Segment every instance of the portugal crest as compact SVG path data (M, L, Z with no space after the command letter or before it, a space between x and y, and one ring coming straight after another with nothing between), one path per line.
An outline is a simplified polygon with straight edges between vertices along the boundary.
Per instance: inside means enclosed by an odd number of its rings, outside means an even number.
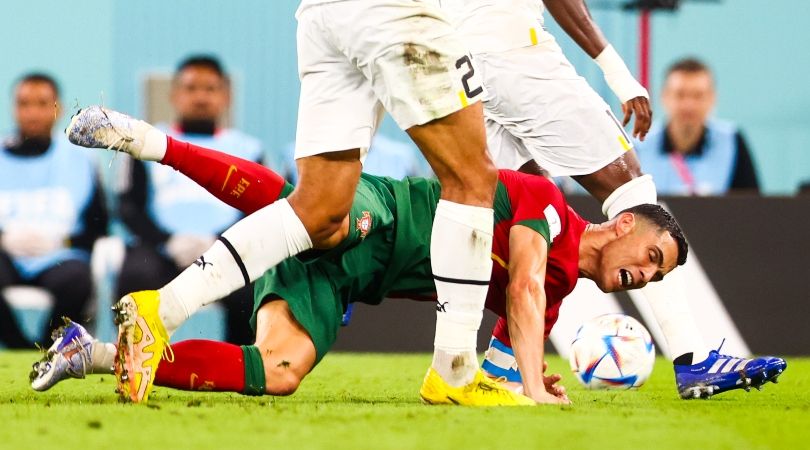
M360 232L360 238L362 239L366 237L372 226L372 218L369 211L362 211L362 217L356 219L356 230Z

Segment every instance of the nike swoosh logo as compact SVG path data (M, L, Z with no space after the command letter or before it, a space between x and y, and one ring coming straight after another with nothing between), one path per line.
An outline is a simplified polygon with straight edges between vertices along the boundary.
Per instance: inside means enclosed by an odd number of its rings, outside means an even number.
M224 190L231 175L237 171L237 167L235 165L231 165L228 170L228 172L226 176L222 186L221 191L225 191Z

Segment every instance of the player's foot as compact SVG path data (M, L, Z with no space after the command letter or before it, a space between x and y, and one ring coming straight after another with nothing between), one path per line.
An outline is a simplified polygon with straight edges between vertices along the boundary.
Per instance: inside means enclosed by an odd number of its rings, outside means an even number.
M164 134L146 122L131 117L119 112L94 105L80 110L73 116L64 133L73 144L89 148L101 148L125 152L137 159L155 161L160 161L165 154L165 145L155 145L166 139Z
M680 396L684 399L707 398L726 391L742 388L748 391L753 387L759 389L769 381L775 383L787 366L784 359L770 356L748 359L719 354L719 350L711 350L707 359L699 363L691 365L674 365L677 386Z
M94 339L81 325L65 318L65 325L55 330L52 334L54 343L45 353L41 360L34 363L29 378L33 389L37 391L46 391L62 380L68 378L84 378L86 374L92 365L92 354L91 350Z
M433 368L429 368L420 391L420 395L423 401L428 404L450 404L466 406L507 406L536 405L534 401L527 397L512 391L485 376L481 370L477 371L473 380L470 384L460 387L453 387L447 384Z
M158 366L165 350L171 350L168 346L168 335L158 313L160 299L158 291L142 291L126 295L113 306L115 322L118 326L118 353L115 359L114 368L117 381L117 391L123 400L130 400L134 402L146 402L151 391Z

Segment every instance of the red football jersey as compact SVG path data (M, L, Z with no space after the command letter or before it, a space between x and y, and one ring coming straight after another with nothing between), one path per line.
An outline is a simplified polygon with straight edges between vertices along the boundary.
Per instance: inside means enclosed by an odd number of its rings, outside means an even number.
M547 178L500 169L498 186L494 204L495 216L495 225L492 250L493 270L486 303L486 307L500 316L492 335L507 345L511 345L506 320L506 291L509 281L509 231L515 225L527 226L541 234L549 245L545 279L546 308L545 313L545 339L558 318L559 310L563 298L572 292L578 280L579 243L587 223L568 206L560 190Z

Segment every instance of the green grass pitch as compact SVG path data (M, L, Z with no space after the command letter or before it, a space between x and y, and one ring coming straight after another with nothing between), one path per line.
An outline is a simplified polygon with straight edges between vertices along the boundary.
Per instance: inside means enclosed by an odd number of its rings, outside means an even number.
M624 449L680 449L808 448L810 436L810 359L788 358L788 369L778 385L768 384L762 392L731 391L708 400L682 401L676 395L670 363L659 358L651 379L638 391L587 391L578 386L565 361L553 356L550 369L561 372L574 404L566 407L474 408L424 406L416 394L430 358L426 355L330 354L291 398L248 397L232 394L176 391L157 387L148 406L117 403L111 376L90 376L84 380L67 380L46 393L34 393L27 385L27 374L36 352L1 352L0 359L0 448L5 449L243 449L290 449L313 448L346 449L508 449L512 448L551 449L591 448Z

